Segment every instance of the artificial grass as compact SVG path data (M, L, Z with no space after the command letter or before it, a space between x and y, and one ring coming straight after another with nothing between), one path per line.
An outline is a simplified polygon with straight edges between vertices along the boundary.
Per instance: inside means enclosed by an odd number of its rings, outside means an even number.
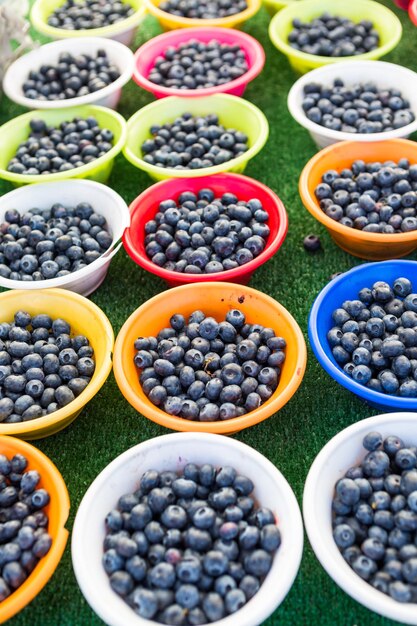
M270 133L267 145L249 165L245 173L271 187L283 200L289 214L289 232L284 244L273 259L257 271L251 282L251 286L267 293L284 305L295 317L306 336L308 312L315 297L334 272L347 270L361 261L341 251L302 206L297 189L299 175L306 162L317 150L307 132L298 126L288 113L286 103L288 90L297 78L285 58L271 44L267 35L269 17L263 8L258 15L245 25L245 30L259 40L265 48L267 60L263 72L247 89L245 97L261 108L269 119ZM306 375L296 395L279 413L259 425L238 434L236 438L254 447L272 461L288 480L301 504L303 487L308 470L316 455L329 439L345 427L378 411L367 406L337 384L322 370L309 349ZM55 436L33 442L57 464L67 484L71 501L71 511L67 526L70 531L79 504L87 488L101 470L118 455L136 443L169 432L137 414L120 393L112 375L104 387L70 427ZM292 589L281 606L265 623L269 626L321 625L326 626L385 626L396 623L370 612L349 598L327 575L315 557L306 539L302 564ZM35 600L9 623L15 626L95 626L103 623L90 609L79 590L72 570L69 541L63 558L51 580ZM165 283L136 266L122 250L114 260L104 283L91 299L105 311L117 333L128 316L141 304L164 289ZM150 179L119 156L108 184L129 202L152 183ZM405 13L396 8L392 2L385 1L401 18L404 31L400 45L385 59L417 70L416 30ZM119 111L127 118L153 98L131 82L125 87ZM140 30L134 48L161 31L153 17L147 17ZM305 253L302 243L304 236L311 232L321 235L323 250L315 254ZM4 98L0 105L0 124L22 113L23 109L14 105ZM12 189L7 183L0 183L0 194Z

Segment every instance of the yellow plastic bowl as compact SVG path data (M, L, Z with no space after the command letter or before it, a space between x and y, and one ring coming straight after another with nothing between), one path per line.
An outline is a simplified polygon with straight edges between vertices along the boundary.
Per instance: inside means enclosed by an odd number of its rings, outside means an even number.
M302 332L293 316L280 304L269 296L250 287L223 282L193 284L177 287L157 295L138 308L127 320L120 331L115 343L114 358L114 374L120 390L131 405L149 419L168 428L179 431L191 431L224 434L231 434L256 424L270 417L284 406L296 392L302 380L306 365L306 347ZM155 336L163 328L169 326L170 317L177 312L187 317L194 311L200 309L208 316L212 316L218 320L223 319L227 312L238 307L245 315L249 323L259 323L274 329L277 335L284 337L287 343L286 354L278 387L269 399L258 408L242 416L222 421L205 422L193 421L170 415L150 402L144 393L140 383L138 371L134 363L134 341L141 336Z
M163 180L173 178L185 178L205 176L225 172L243 172L247 164L262 148L267 140L269 132L268 122L261 110L247 100L228 94L218 94L210 96L190 98L170 97L160 99L142 108L127 121L127 142L123 151L126 158L136 167L145 171L155 180ZM198 169L184 169L164 168L145 162L142 157L141 146L145 140L151 138L150 129L153 124L172 123L175 118L188 111L195 116L216 113L219 117L219 122L227 128L235 128L247 134L248 138L249 149L243 154L222 164Z
M245 10L230 16L216 19L208 19L186 18L168 13L159 9L159 4L164 0L143 0L148 11L158 19L164 30L170 30L182 28L201 27L212 27L237 28L258 12L261 6L261 0L247 0L247 7Z
M293 69L302 74L327 64L350 60L368 60L377 59L385 55L393 49L400 41L402 32L401 22L393 12L378 2L371 0L313 0L300 0L293 2L274 16L269 25L269 36L274 46L287 56ZM308 54L291 47L288 42L288 35L292 29L292 20L297 17L305 21L311 21L325 12L339 16L348 18L355 22L366 20L372 21L380 37L380 46L374 50L360 55L345 57L330 57Z
M126 122L120 114L108 108L92 105L82 106L51 110L35 110L19 116L0 126L0 178L10 181L17 186L34 183L66 180L73 178L86 178L101 182L106 182L111 172L115 157L121 152L126 140ZM7 169L10 159L14 157L20 143L24 142L28 138L30 131L29 124L30 120L35 118L43 120L49 125L58 125L62 122L70 120L78 116L83 118L94 115L101 127L110 129L114 135L114 145L106 154L87 164L67 171L49 174L30 175L11 173Z
M70 30L52 27L48 23L48 19L55 10L64 4L65 0L36 0L32 8L30 16L31 21L35 29L44 35L52 39L61 39L83 37L87 36L96 37L101 37L113 39L129 46L133 40L135 33L137 27L144 17L146 13L146 8L141 0L128 0L128 3L136 10L133 14L124 20L101 28L82 30ZM76 3L82 0L75 0Z
M350 141L340 142L330 145L313 156L303 169L299 182L299 192L305 208L322 224L326 227L330 235L336 244L345 251L353 255L361 258L375 261L399 258L412 253L417 247L417 231L389 234L367 232L343 225L327 216L320 206L315 195L315 190L318 184L322 182L322 176L327 170L334 169L340 171L351 166L354 161L360 159L366 162L383 162L389 160L397 161L402 158L408 158L411 164L417 163L417 143L404 139L394 139L380 142L361 142Z
M23 310L32 315L45 313L54 318L64 318L71 326L72 334L84 334L89 340L90 344L94 350L96 367L92 379L82 393L66 406L48 415L25 422L6 424L0 422L0 435L13 435L29 440L37 439L54 434L69 425L78 415L82 409L96 394L105 382L111 370L112 363L111 358L114 341L113 329L108 319L99 307L86 298L76 293L61 289L48 289L29 292L22 290L11 290L0 294L0 322L13 322L14 314L19 310Z
M50 502L46 508L46 512L48 516L48 531L52 539L52 544L50 550L39 562L35 568L22 585L0 604L0 623L4 623L15 615L34 599L47 583L59 564L65 548L69 534L65 527L69 512L70 505L68 493L65 483L59 471L49 458L32 445L14 437L0 436L0 453L10 458L16 454L23 454L28 460L28 470L37 470L41 476L39 487L46 489L50 495Z

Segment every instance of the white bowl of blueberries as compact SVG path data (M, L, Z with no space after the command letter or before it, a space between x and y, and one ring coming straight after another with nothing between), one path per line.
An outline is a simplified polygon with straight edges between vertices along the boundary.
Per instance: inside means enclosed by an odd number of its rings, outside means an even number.
M222 436L204 433L177 433L154 438L135 446L118 457L105 468L88 489L77 512L72 535L72 560L77 581L88 603L106 624L113 626L156 626L160 624L194 624L213 623L217 626L254 626L263 622L281 603L290 589L299 568L303 544L302 520L296 499L288 483L275 466L258 452L241 442Z
M295 120L310 132L311 137L320 148L343 140L367 141L379 141L394 138L406 138L417 129L417 75L414 71L395 64L379 61L369 61L359 60L342 62L317 68L296 81L290 91L288 97L288 109Z
M86 296L98 288L106 276L111 260L120 248L123 233L130 223L129 209L123 199L109 187L93 181L78 179L66 181L29 185L14 190L0 197L0 286L9 289L39 289L57 287L67 289Z
M3 81L3 89L7 96L16 103L31 109L54 109L89 104L99 105L115 109L120 99L123 86L131 79L134 63L133 54L128 47L114 40L97 37L83 37L70 40L66 39L46 44L26 54L18 59L8 68Z
M304 489L303 512L307 534L314 552L326 571L341 588L355 600L384 617L408 624L417 625L417 547L415 541L417 526L417 413L400 412L373 416L352 425L339 433L325 445L311 466Z

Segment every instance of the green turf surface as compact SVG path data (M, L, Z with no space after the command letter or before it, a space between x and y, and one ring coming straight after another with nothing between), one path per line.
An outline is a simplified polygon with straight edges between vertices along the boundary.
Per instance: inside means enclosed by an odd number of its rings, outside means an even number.
M316 150L308 134L293 121L286 108L287 93L296 78L286 59L271 46L267 35L268 17L264 9L244 29L262 42L267 56L264 72L248 88L245 96L265 112L270 123L270 136L266 147L249 165L245 173L270 186L283 200L289 214L289 232L284 244L275 257L257 272L250 285L267 293L283 304L294 315L306 336L308 311L315 297L334 272L347 270L361 261L341 251L303 207L297 192L298 178L302 168ZM303 383L293 399L279 413L263 423L241 433L236 438L254 447L268 458L280 469L291 485L300 503L305 479L313 459L327 441L345 427L363 418L377 413L332 381L322 370L309 349L307 370ZM139 442L169 432L136 413L122 396L111 374L104 387L71 426L55 436L34 443L57 464L67 484L71 501L71 511L67 527L70 531L77 508L87 488L100 471L120 453ZM337 587L320 566L306 540L301 569L291 590L284 602L265 624L272 625L380 626L394 623L370 612L352 600ZM63 559L48 585L32 603L10 622L14 626L95 626L103 623L91 610L80 593L72 570L69 542ZM141 304L164 289L165 283L137 267L122 250L113 262L105 282L91 299L105 311L117 333L127 317ZM109 184L129 202L152 183L150 179L118 156ZM404 34L400 46L385 59L417 69L416 31L404 12L395 9L403 22ZM124 90L119 111L127 118L153 99L132 82ZM302 240L310 231L320 235L323 247L321 252L310 256L303 249ZM161 31L154 18L148 17L141 28L135 47ZM3 99L0 105L0 124L21 113L22 109ZM1 194L12 188L7 183L0 183Z

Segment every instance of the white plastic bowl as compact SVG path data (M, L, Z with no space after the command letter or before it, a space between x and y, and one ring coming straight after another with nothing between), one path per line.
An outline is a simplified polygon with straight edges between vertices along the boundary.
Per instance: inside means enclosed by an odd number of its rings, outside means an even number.
M273 464L258 452L246 445L230 438L204 433L177 433L158 437L142 443L126 451L107 466L94 481L86 493L77 512L72 534L72 561L77 581L88 603L105 623L112 626L157 626L157 622L146 620L136 615L123 599L111 590L108 577L102 565L103 545L105 534L104 520L107 514L117 503L118 497L135 490L144 471L151 468L158 470L178 470L190 461L198 464L211 463L220 468L225 462L252 479L255 485L254 494L261 505L271 508L275 513L282 536L282 543L274 559L272 567L258 593L237 613L215 622L215 626L254 626L262 623L281 603L290 589L298 570L302 554L303 540L302 520L296 499L286 480Z
M312 138L318 146L322 148L334 143L347 140L362 142L372 142L386 140L394 138L406 138L417 129L417 73L402 66L381 61L359 61L342 62L324 66L316 69L303 76L296 81L289 92L287 103L290 114L298 123L309 131ZM347 86L359 83L373 82L380 88L395 88L400 90L402 94L410 103L410 107L416 118L413 122L401 128L390 131L370 134L356 133L350 133L328 129L308 119L302 107L303 91L305 85L313 82L331 86L335 78L341 78Z
M402 604L377 590L358 576L344 560L332 537L331 512L331 504L334 492L335 484L351 466L358 464L364 457L366 453L362 445L363 438L369 431L379 431L383 436L396 435L402 438L406 444L417 445L417 413L399 412L379 415L358 422L340 432L324 446L312 464L306 480L303 499L303 513L305 526L310 543L317 557L326 571L346 593L369 609L383 616L406 624L417 625L417 604L408 603Z
M93 104L115 109L120 99L123 87L131 78L134 65L134 56L130 49L126 46L116 41L98 37L85 37L76 39L66 39L46 44L26 54L15 61L8 69L3 80L3 90L10 99L17 103L30 109L58 109L87 104ZM119 69L120 76L109 85L102 89L84 96L63 100L36 100L25 97L22 87L32 69L36 71L44 64L56 65L60 54L67 51L75 56L82 54L94 55L100 49L104 49L111 63Z
M43 183L24 186L16 189L0 197L0 223L4 221L4 214L9 209L17 209L22 215L33 208L45 209L49 208L55 203L60 202L65 206L74 207L79 203L85 201L90 203L96 211L104 216L113 238L111 247L95 261L84 268L65 276L46 280L29 282L23 281L16 281L0 277L0 286L9 289L16 289L35 290L57 287L70 290L85 296L89 295L98 288L103 281L109 268L110 262L122 245L121 240L124 231L130 224L130 213L127 205L119 195L107 186L93 181L76 179L66 181Z

